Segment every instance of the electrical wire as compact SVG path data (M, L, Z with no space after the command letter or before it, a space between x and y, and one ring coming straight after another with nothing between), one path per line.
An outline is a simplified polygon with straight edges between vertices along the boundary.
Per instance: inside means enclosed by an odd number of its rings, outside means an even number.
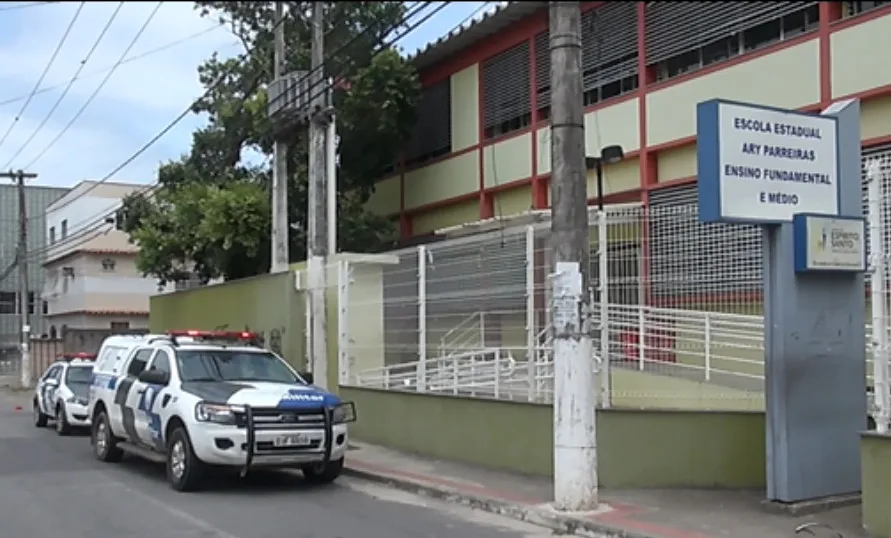
M129 57L119 64L124 65L164 51L202 36L218 29L225 25L222 22L211 27L160 46L149 50L134 56ZM75 80L81 80L105 73L116 67L112 65L89 72L75 78ZM67 83L62 83L40 88L34 95L38 95L52 91L63 87ZM21 96L7 99L0 102L0 107L25 100L30 96L22 94ZM233 41L230 46L239 45L239 42Z
M164 2L160 0L157 4L141 27L136 33L133 38L124 50L119 59L96 88L79 110L54 138L26 165L22 168L30 169L54 146L79 118L96 97L118 68L146 29L157 13Z
M61 241L30 252L25 255L30 259L35 259L47 252L58 249L73 242L78 241L74 248L110 231L110 228L104 227L114 225L114 216L121 206L117 206L111 210L107 210L88 219L84 219L80 224L92 221L84 226L75 226L71 228L81 230ZM191 112L192 105L141 148L111 172L85 190L82 195L108 180L129 164L162 137ZM407 30L388 43L384 41L371 57L373 57L385 50L399 40L403 38L433 15L443 9L449 2L442 2L434 11L415 23L410 25ZM133 193L137 195L151 194L161 186L154 182ZM384 35L389 35L395 28L403 25L406 21L418 13L407 14ZM204 93L202 97L208 95L223 81L222 77ZM329 56L325 61L329 61L337 52L350 45L348 43ZM284 22L284 18L273 29ZM424 7L432 2L424 2ZM318 68L324 68L324 63ZM355 36L350 42L355 41Z
M37 127L2 168L3 169L8 169L16 158L21 154L46 124L58 108L89 61L97 49L124 5L122 0L116 8L105 25L100 32L93 44L84 58L80 63L74 75L70 80L65 88L54 104Z
M74 15L68 25L38 80L30 94L10 125L0 140L0 147L4 144L27 108L56 59L58 55L63 47L86 2L85 1L80 3Z
M81 197L108 180L138 157L192 112L194 105L202 99L210 95L224 80L224 75L217 80L200 97L195 100L178 116L173 120L160 132L123 163L83 192ZM315 71L324 69L325 64L360 38L365 32L370 31L373 27L368 27L334 51L328 54L321 65L307 73L301 82L309 78ZM396 28L403 24L431 2L414 2L423 6L407 13L387 30L386 34L390 33ZM255 80L250 89L245 94L241 101L241 106L258 89L260 80ZM153 182L134 194L143 194L157 187L157 182ZM89 219L84 219L81 223L103 217L107 212L100 215L95 215ZM284 18L271 28L273 32L279 25L284 23L286 19ZM53 209L61 209L74 202L72 200ZM282 94L267 105L273 104L286 95ZM384 49L382 47L371 56L373 57ZM399 36L393 42L397 41L405 36ZM436 10L443 9L445 3ZM246 56L251 56L252 50Z
M45 1L39 2L32 2L20 4L6 6L0 7L0 12L12 11L17 10L28 8L36 7L53 3L57 2Z

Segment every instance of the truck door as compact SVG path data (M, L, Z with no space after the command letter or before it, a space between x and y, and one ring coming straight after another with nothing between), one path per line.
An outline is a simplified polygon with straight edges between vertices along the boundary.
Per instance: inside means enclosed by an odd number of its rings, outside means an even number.
M141 444L145 445L158 450L163 450L163 437L161 433L162 424L160 410L163 395L167 390L167 386L147 383L137 380L132 390L136 394L134 414L135 429ZM170 374L170 355L165 349L157 349L154 354L146 369L162 371Z
M138 441L138 436L135 429L135 421L134 410L136 406L138 396L132 386L138 382L137 377L146 366L154 351L150 348L139 348L125 366L126 370L123 377L119 377L115 389L114 399L109 411L109 418L112 429L115 435L121 436L133 441Z

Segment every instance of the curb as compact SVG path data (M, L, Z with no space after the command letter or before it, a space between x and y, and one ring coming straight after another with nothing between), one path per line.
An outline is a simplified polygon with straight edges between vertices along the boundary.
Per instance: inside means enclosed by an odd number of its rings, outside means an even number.
M400 478L389 474L373 472L351 467L347 464L343 471L344 475L366 481L389 486L405 491L433 498L522 521L552 530L554 534L584 536L590 538L655 538L651 535L630 531L580 517L559 514L540 506L527 506L471 493L464 493L452 488Z

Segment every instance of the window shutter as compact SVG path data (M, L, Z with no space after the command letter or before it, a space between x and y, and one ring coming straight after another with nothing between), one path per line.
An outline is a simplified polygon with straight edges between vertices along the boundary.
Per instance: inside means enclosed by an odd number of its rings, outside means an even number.
M550 83L551 85L549 38L549 32L546 31L539 34L535 37L535 58L537 101L537 106L539 110L550 106L551 98Z
M530 91L529 46L528 40L483 62L484 127L489 128L525 115L530 113Z
M418 115L414 133L406 149L406 161L410 162L449 153L451 149L451 89L450 79L448 78L425 89L421 94L417 108Z
M583 81L585 91L635 74L637 70L637 42L635 2L608 2L604 6L587 11L582 17Z
M818 2L696 2L684 1L678 2L659 1L647 3L646 15L647 45L647 65L660 62L716 40L754 27L766 22L812 6Z

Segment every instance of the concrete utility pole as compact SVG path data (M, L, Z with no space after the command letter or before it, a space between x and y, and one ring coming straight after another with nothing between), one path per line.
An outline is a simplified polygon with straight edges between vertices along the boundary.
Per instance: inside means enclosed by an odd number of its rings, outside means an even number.
M327 387L327 364L328 360L327 339L327 284L328 228L326 154L326 133L331 112L327 109L324 72L324 2L313 2L312 7L311 77L309 88L311 93L309 131L308 248L308 266L310 289L311 313L312 368L315 384L323 388Z
M289 231L288 214L287 141L283 136L279 136L275 139L273 161L274 161L272 195L272 251L270 272L275 273L287 270L289 262L289 244L288 239ZM283 2L278 1L275 7L275 21L276 25L274 40L274 79L278 81L283 75L283 70L285 59L285 31Z
M19 290L18 303L21 326L20 344L21 348L21 383L23 388L29 388L31 383L31 371L29 343L30 337L29 312L29 282L28 277L29 267L27 255L27 228L28 222L25 192L25 179L36 179L37 174L19 171L0 172L0 177L12 179L16 183L18 196L19 214L19 237L16 262L18 268L20 289Z
M327 192L327 225L328 229L327 240L328 255L337 254L337 148L336 115L331 113L326 132L326 170ZM334 82L332 78L329 94L329 104L333 105Z
M596 393L590 316L589 273L589 242L582 85L581 72L582 51L580 2L549 2L549 19L552 99L551 104L552 137L551 150L552 247L555 254L556 270L553 280L553 307L551 311L553 332L554 376L554 500L556 509L568 511L594 510L598 505L598 487L596 445Z

